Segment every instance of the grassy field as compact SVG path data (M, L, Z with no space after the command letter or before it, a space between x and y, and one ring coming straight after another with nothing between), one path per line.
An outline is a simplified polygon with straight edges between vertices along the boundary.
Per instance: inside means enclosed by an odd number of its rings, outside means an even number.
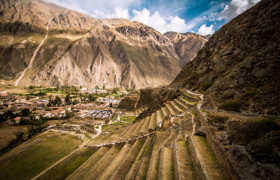
M25 139L27 139L28 133L28 126L1 126L0 124L0 153L1 152L6 149L13 144L16 144L18 140L19 141ZM0 154L1 157L1 153Z
M91 157L90 156L97 150L90 148L84 148L76 152L64 161L60 163L56 166L50 170L45 174L37 179L42 180L51 180L49 179L56 180L62 180L72 173L79 167L87 160Z
M128 122L129 123L133 123L136 117L137 116L123 116L119 119L122 121Z
M81 140L73 136L69 135L59 135L55 133L48 133L43 135L35 137L28 142L23 144L6 154L0 158L0 167L1 171L0 175L0 179L4 179L9 180L19 179L23 180L32 178L38 174L43 170L51 165L61 158L68 154L75 149L81 144Z

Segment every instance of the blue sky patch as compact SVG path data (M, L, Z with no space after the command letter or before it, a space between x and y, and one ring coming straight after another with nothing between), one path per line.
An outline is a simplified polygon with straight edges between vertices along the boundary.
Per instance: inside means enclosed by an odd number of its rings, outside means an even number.
M233 18L250 8L261 0L112 0L108 1L100 0L45 0L65 7L71 9L85 13L97 18L123 18L141 22L150 26L162 33L170 31L174 31L183 33L188 32L194 32L203 35L213 34L216 31L222 26Z

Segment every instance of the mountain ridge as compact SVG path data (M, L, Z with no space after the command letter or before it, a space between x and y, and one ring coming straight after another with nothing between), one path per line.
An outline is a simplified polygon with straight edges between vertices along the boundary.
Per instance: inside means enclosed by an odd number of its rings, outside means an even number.
M110 88L118 87L133 88L157 87L167 85L174 79L181 69L182 65L190 60L179 57L171 40L152 28L140 23L122 19L108 19L100 20L69 10L50 4L40 0L30 1L16 0L2 3L0 4L0 30L2 33L1 40L3 40L1 45L0 70L0 78L13 81L18 79L31 62L30 59L34 55L36 48L42 41L48 32L49 36L35 55L35 60L32 67L27 70L19 84L20 86L27 85L59 86L66 85L84 86L89 88L106 86ZM185 54L190 53L195 54L199 49L193 49L186 47ZM196 39L193 35L193 44L197 43L202 46L201 39ZM47 32L47 24L50 31Z

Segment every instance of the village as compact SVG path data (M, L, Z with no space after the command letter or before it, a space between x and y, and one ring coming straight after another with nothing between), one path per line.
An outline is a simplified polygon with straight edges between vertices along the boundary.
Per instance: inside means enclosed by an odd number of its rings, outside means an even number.
M117 89L110 90L100 89L95 89L90 92L84 88L66 87L56 88L28 87L25 94L14 94L7 91L0 91L0 134L5 132L5 138L0 138L0 152L5 151L17 144L30 138L34 135L46 131L58 131L71 134L83 138L93 138L97 136L101 133L103 125L110 124L121 121L120 115L125 113L118 109L118 106L122 97L126 95L128 91L121 91Z

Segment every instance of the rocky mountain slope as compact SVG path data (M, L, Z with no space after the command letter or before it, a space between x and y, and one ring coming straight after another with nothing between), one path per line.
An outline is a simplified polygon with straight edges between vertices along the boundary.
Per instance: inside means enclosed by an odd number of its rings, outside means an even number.
M198 51L204 46L207 41L208 41L206 37L192 33L182 33L172 32L168 32L163 35L165 36L171 40L174 45L175 50L179 57L180 57L181 61L180 63L182 67L188 62L194 60L192 59L196 57Z
M280 1L264 0L263 1L243 14L236 18L216 32L207 43L194 60L186 65L176 79L172 84L173 87L185 87L202 92L210 96L219 108L237 111L246 111L263 114L279 115L280 109L279 98L280 100L280 85L279 81L280 73L279 69L280 67L279 59L280 55L280 31L279 33L280 25Z
M259 180L268 179L277 180L280 176L280 167L279 163L280 157L280 112L280 93L279 72L280 64L279 60L280 54L280 31L280 1L268 0L262 0L260 3L234 19L213 35L193 61L186 64L181 72L170 86L176 89L189 89L195 91L199 91L203 103L197 106L198 109L193 120L195 130L193 134L206 137L207 141L211 146L217 158L224 166L224 170L228 171L232 179L237 179L246 180L250 179Z
M166 85L174 79L181 69L182 65L193 57L199 49L200 44L204 44L204 39L194 37L187 41L185 46L180 48L181 54L177 54L176 45L174 45L174 41L145 25L137 22L131 22L127 20L119 19L98 20L76 12L68 10L40 0L11 0L0 2L0 37L1 41L0 46L0 79L13 81L15 85L23 86L34 85L54 86L63 85L69 85L82 86L91 88L97 86L111 88L115 87L136 88L154 87ZM192 52L189 56L186 52Z

